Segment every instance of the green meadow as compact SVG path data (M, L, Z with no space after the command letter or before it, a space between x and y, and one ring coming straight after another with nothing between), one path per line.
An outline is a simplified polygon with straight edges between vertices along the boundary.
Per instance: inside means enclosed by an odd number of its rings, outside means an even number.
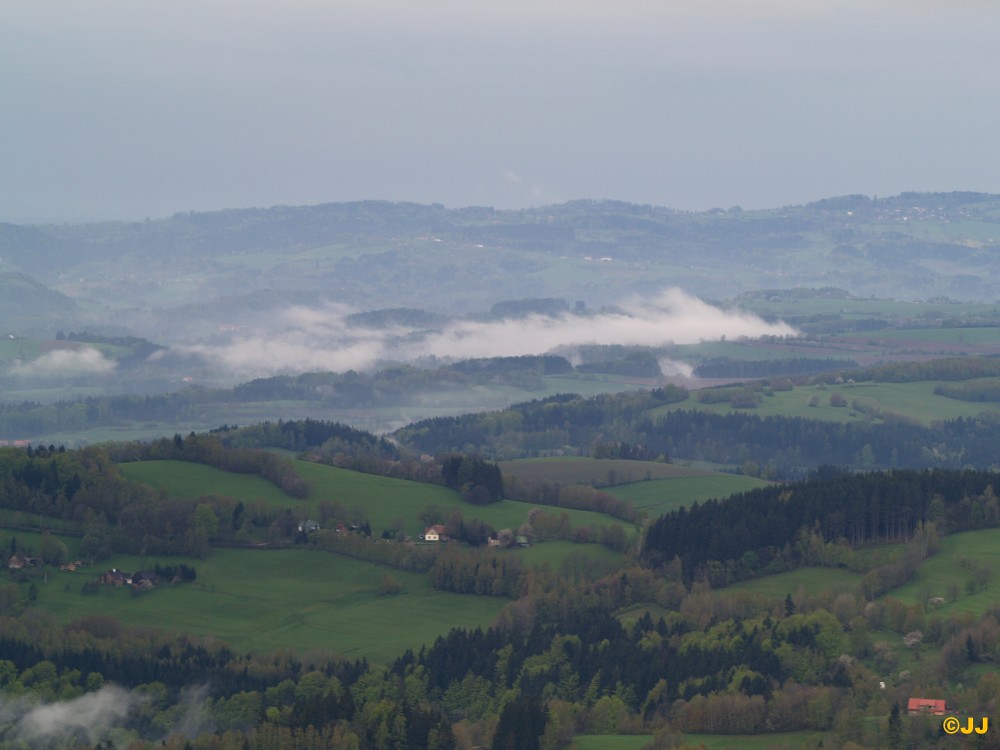
M717 472L675 464L617 459L598 459L571 457L524 459L503 462L499 464L503 473L517 478L563 485L582 483L599 485L607 493L626 501L654 517L683 506L713 498L723 498L733 494L769 484L765 481L751 477Z
M572 747L576 750L638 750L652 739L652 735L579 735L574 737Z
M840 568L818 567L803 567L791 571L769 575L733 584L720 591L744 591L757 593L770 598L783 598L789 593L793 594L801 588L810 593L825 591L858 591L862 579L862 575Z
M38 602L63 624L88 614L109 615L128 625L151 627L214 637L240 650L267 651L287 647L299 652L326 650L351 658L388 661L402 654L407 648L418 649L454 627L487 627L508 601L502 598L469 596L433 590L424 575L393 570L327 552L302 549L280 550L240 550L214 549L205 560L182 560L196 567L197 581L174 586L166 585L138 597L129 591L101 586L97 594L81 594L82 585L112 566L130 572L157 563L174 564L181 558L150 559L120 556L73 573L51 570L47 582L37 580ZM403 593L389 597L378 594L384 574L388 572L403 586Z
M118 464L122 472L130 480L147 484L172 496L194 498L214 494L239 498L244 501L260 500L273 507L283 508L297 505L301 502L288 495L275 485L259 476L227 472L202 464L171 460L158 460Z
M178 461L146 461L119 465L129 479L143 482L174 496L194 498L211 494L227 495L247 502L258 499L276 509L291 508L302 516L318 516L318 502L325 500L341 502L348 510L356 506L363 508L376 535L402 521L403 532L416 537L424 531L424 525L417 516L429 505L437 506L446 516L457 510L467 518L478 518L496 529L515 528L525 522L535 504L506 500L486 506L474 506L464 502L455 491L441 486L373 475L305 461L294 461L294 467L313 489L307 501L293 498L258 476L236 474L200 464ZM600 526L622 522L597 512L540 506L548 512L568 515L573 526Z

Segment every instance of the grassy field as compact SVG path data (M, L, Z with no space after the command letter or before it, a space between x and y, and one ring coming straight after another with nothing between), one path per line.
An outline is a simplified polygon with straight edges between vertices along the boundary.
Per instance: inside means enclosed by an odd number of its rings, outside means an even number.
M922 564L913 580L893 591L892 595L909 604L928 598L939 597L950 599L948 592L957 593L957 600L947 602L935 611L945 617L954 612L969 612L979 617L996 604L997 590L1000 586L1000 529L995 528L966 532L947 536L942 539L939 551ZM972 578L972 569L962 563L967 560L988 570L990 574L985 589L969 592L966 587Z
M654 517L697 501L726 497L735 493L767 485L766 481L744 476L720 473L692 467L654 462L613 459L595 459L583 457L562 457L556 458L524 459L499 463L502 473L524 479L562 484L589 483L604 485L615 479L613 486L601 487L605 492L627 501Z
M637 750L652 739L652 735L579 735L573 738L572 748L576 750Z
M407 649L427 644L453 627L486 627L506 603L507 599L458 595L431 589L424 575L392 570L388 572L404 586L404 594L381 597L378 592L386 568L321 551L301 550L219 550L213 550L206 560L184 560L197 568L197 582L165 587L136 598L127 590L102 587L97 595L80 594L81 585L111 566L130 571L150 566L154 560L117 556L100 565L72 573L53 571L46 582L38 581L39 603L64 623L87 614L101 613L112 616L129 625L154 627L215 637L241 650L267 651L287 647L301 652L323 648L353 658L389 661ZM177 563L175 557L160 562Z
M862 576L839 568L815 567L804 567L792 571L762 577L737 583L725 588L721 591L746 591L758 593L773 598L782 598L790 593L794 594L801 586L806 592L828 591L842 589L848 591L856 591L860 584Z
M855 399L868 407L905 416L924 424L940 420L975 416L984 412L999 413L1000 409L991 404L959 401L934 394L935 381L923 381L910 383L863 383L836 385L825 387L796 387L793 391L775 392L773 396L764 396L757 407L752 409L734 409L729 403L701 404L693 396L682 402L658 407L653 414L661 414L680 409L696 409L722 414L738 411L763 417L773 416L796 417L839 422L862 421L871 419L866 413L853 409ZM837 407L830 405L830 397L835 394L843 395L849 406ZM807 404L814 395L818 401L817 406L812 407Z
M295 465L303 477L312 484L314 501L324 498L341 499L348 507L359 502L368 510L373 529L387 527L394 518L404 520L404 530L414 535L423 532L423 526L417 519L417 515L429 504L437 505L447 513L458 509L466 518L477 518L497 528L513 528L524 522L535 504L506 500L486 506L473 506L463 502L457 493L444 487L370 475L322 465L298 461ZM541 506L550 513L567 513L573 526L606 525L620 521L599 513Z
M158 460L126 463L120 464L119 468L128 479L147 484L172 496L192 498L213 494L235 497L245 501L260 500L273 507L282 508L299 506L302 502L288 495L275 485L259 476L227 472L202 464L170 460Z
M401 521L403 531L416 538L425 529L418 516L428 505L436 505L446 516L457 509L467 518L478 518L497 529L515 528L525 522L534 504L506 500L486 506L474 506L464 502L456 492L445 487L379 476L303 461L294 461L295 468L313 487L308 501L292 498L270 483L256 476L235 474L199 464L176 461L149 461L124 464L120 467L130 479L141 481L175 496L188 497L216 494L239 498L245 502L258 499L277 509L292 508L301 516L318 516L318 503L323 500L340 501L348 510L357 505L364 508L373 531L377 534ZM601 513L558 508L547 508L548 512L568 514L573 527L622 523Z

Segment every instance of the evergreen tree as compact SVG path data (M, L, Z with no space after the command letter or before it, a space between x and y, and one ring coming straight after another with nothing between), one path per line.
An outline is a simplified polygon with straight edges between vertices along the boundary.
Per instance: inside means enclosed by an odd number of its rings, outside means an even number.
M900 708L898 703L894 703L890 712L888 721L887 738L888 747L894 750L903 747L903 731L901 713Z

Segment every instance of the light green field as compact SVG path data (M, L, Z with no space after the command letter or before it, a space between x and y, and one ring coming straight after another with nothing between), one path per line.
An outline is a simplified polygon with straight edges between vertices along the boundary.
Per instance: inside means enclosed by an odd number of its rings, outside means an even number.
M789 593L793 594L801 587L807 592L812 593L837 590L854 591L858 590L862 576L840 568L816 567L804 567L789 571L740 582L727 587L720 591L745 591L757 593L772 598L783 598Z
M758 407L751 409L735 409L728 403L702 404L692 397L685 401L656 408L654 415L680 409L697 409L719 414L739 412L765 417L772 416L795 417L839 422L864 421L869 419L868 415L853 408L855 398L867 406L908 417L925 425L940 420L975 416L984 412L1000 412L994 405L959 401L934 394L935 381L924 381L908 383L860 383L829 386L823 389L813 386L805 386L763 397ZM830 396L838 393L847 400L848 407L835 407L830 405ZM819 402L816 407L808 407L808 400L815 395Z
M810 731L777 733L754 735L716 735L691 733L683 735L684 741L693 747L702 744L709 750L804 750L824 746L820 744L826 737L825 733Z
M681 477L643 482L606 488L609 494L629 502L637 509L646 511L649 516L655 517L679 508L712 498L724 498L734 494L756 488L771 485L768 481L746 476L721 473L703 476Z
M456 627L486 627L508 601L503 598L466 596L430 589L425 575L398 571L324 552L309 550L218 550L204 560L183 560L195 566L199 578L193 583L165 587L136 598L127 590L102 587L98 595L81 595L81 585L111 567L132 571L150 566L154 560L116 556L102 564L72 573L52 571L46 583L38 581L39 604L50 610L61 624L87 614L103 613L130 625L154 627L215 637L241 650L267 651L288 647L300 652L322 648L353 658L387 661L401 655L406 648L417 648ZM386 570L404 586L404 593L396 596L378 596L383 574ZM160 563L176 563L178 558L162 558Z
M210 494L220 494L248 501L259 499L277 509L293 508L303 515L318 516L318 503L323 500L340 501L348 510L355 506L364 508L374 533L378 535L398 520L402 522L402 530L415 538L424 531L424 525L417 517L429 504L439 507L447 517L453 511L460 511L464 517L480 519L497 529L515 528L525 522L532 508L539 507L550 513L569 515L572 526L601 526L621 522L606 515L594 512L551 507L508 500L485 506L474 506L464 502L455 491L441 486L384 477L303 461L294 461L295 468L313 489L308 501L291 498L275 486L257 476L231 473L200 464L177 461L149 461L121 464L121 468L131 480L141 481L175 496L194 497Z
M298 471L313 486L313 501L324 498L341 499L348 507L359 502L368 510L373 529L386 528L393 519L404 520L404 530L413 535L422 533L424 529L416 516L429 504L434 504L449 512L458 510L467 518L477 518L496 528L514 528L524 522L532 508L541 507L545 512L569 515L572 526L606 525L620 522L604 514L505 500L485 506L474 506L464 502L455 491L439 486L381 477L313 463L299 461L294 463Z
M1000 529L995 528L960 533L947 536L942 539L939 551L922 563L914 579L892 592L892 596L911 604L923 599L937 597L948 598L949 586L956 588L959 596L953 603L947 603L934 610L944 616L954 612L970 612L979 617L996 604L997 592L1000 587ZM966 584L972 577L972 571L959 563L965 558L991 570L986 589L969 594L966 589Z
M123 463L118 466L128 479L147 484L172 496L194 498L212 494L225 495L239 499L246 503L252 500L260 500L272 507L283 508L299 506L303 501L292 498L273 484L256 475L238 474L224 471L202 464L170 460Z

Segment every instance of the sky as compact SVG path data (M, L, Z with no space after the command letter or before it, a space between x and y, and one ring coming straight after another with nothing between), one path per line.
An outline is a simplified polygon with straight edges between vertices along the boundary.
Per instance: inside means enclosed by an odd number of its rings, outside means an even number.
M906 190L1000 192L1000 44L1000 4L992 0L284 0L87 0L33 0L0 7L0 221L19 223L160 217L178 212L374 199L517 208L584 198L620 200L685 209L778 207L842 194L890 195Z

